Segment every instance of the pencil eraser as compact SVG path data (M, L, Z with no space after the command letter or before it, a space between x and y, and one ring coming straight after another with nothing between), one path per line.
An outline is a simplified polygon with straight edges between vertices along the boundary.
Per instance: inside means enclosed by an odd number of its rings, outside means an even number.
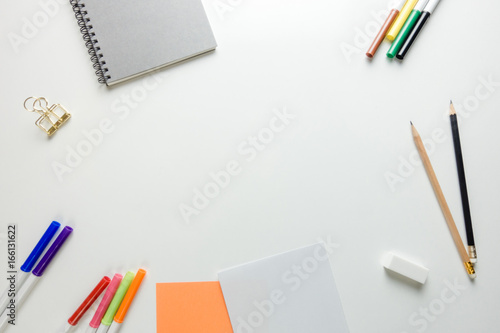
M398 256L393 253L388 253L383 260L383 266L387 269L406 277L419 283L424 284L427 278L429 271L430 270L422 266L411 261L405 259Z

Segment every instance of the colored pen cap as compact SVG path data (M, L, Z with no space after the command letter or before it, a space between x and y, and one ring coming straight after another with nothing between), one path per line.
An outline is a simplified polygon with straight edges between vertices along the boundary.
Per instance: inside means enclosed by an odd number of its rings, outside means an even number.
M115 274L104 295L102 300L89 325L90 327L94 328L98 328L102 318L107 310L110 303L118 288L123 277L121 274Z
M47 252L33 271L33 275L38 276L38 277L42 276L45 270L66 240L73 230L70 226L66 226L61 232Z
M110 326L113 321L113 318L117 311L135 275L134 273L129 271L125 276L121 282L101 322L104 326Z
M113 320L117 323L123 323L124 319L133 300L141 284L143 279L146 274L146 271L142 269L139 269L126 294Z
M38 259L57 231L60 226L60 222L53 221L49 226L43 235L30 254L23 264L20 269L28 274L30 272Z
M81 318L95 301L107 287L111 280L108 276L104 276L100 281L83 302L74 313L68 320L68 323L73 326L77 325Z

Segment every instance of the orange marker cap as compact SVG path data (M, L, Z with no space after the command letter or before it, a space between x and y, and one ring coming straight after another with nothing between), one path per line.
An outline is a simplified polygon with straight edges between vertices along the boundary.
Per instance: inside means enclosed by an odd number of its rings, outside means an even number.
M135 276L135 277L131 283L129 288L120 306L115 315L114 320L115 322L120 324L123 323L124 319L131 304L139 288L146 273L146 271L140 268Z

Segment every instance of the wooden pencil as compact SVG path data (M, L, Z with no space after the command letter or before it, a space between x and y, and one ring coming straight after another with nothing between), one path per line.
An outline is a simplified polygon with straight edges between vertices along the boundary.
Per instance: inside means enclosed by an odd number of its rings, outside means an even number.
M462 204L465 226L469 256L472 263L477 263L477 256L473 232L470 210L467 187L466 183L465 172L463 161L461 145L456 112L451 100L450 103L450 119L453 137L457 169L461 194Z
M470 278L475 278L476 276L475 272L459 233L439 183L426 151L425 147L419 134L413 124L411 123L412 132L415 144L422 160L423 164L435 193L454 241L459 253L466 270Z

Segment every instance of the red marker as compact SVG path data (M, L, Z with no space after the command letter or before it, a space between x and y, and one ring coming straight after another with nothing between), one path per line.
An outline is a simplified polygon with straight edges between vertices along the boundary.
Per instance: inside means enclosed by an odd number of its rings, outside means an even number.
M64 332L65 333L71 332L78 323L81 318L100 295L107 287L111 281L109 277L105 276L102 279L92 291L69 319L65 327Z

